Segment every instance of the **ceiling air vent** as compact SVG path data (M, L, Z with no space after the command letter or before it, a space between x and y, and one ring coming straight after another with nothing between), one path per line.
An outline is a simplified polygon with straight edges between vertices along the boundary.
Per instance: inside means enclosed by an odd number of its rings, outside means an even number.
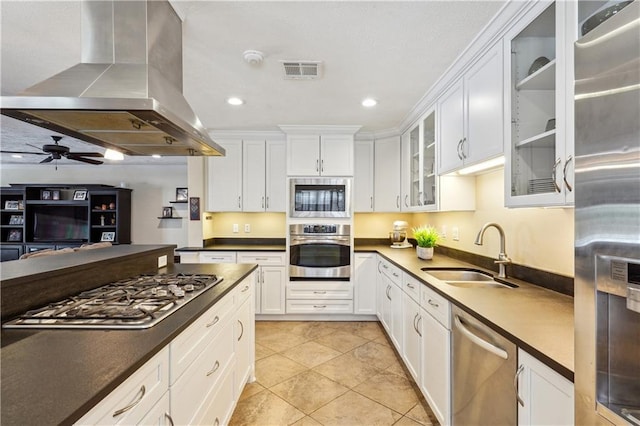
M322 65L321 61L281 61L283 67L285 79L315 79L321 77Z

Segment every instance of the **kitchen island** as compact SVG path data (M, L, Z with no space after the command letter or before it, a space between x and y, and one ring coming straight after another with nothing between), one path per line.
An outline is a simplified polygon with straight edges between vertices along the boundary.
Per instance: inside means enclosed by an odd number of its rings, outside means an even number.
M71 424L77 421L204 313L230 292L256 269L256 265L215 264L199 265L175 265L170 263L165 267L155 268L154 273L193 273L214 274L223 278L222 282L198 296L153 327L141 330L103 330L67 329L1 330L2 347L0 354L2 386L1 424L6 425L47 424ZM172 252L173 246L146 246L143 250L130 246L127 250L134 250L125 256L114 247L110 257L108 251L89 255L98 257L94 266L76 259L68 260L77 253L56 256L46 260L47 266L37 265L36 278L48 268L52 271L63 270L68 274L81 269L86 274L93 267L94 274L100 274L100 262L114 261L113 255L125 263L129 255L135 258L143 252L167 248ZM10 284L16 280L28 280L28 273L16 274L15 268L25 268L29 265L13 265L14 270ZM63 267L66 255L68 265ZM5 274L3 269L3 287Z

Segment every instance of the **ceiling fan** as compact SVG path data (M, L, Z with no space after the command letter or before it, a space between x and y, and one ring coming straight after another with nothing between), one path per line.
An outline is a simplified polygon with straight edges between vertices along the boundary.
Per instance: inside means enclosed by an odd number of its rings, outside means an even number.
M48 163L54 160L59 160L63 157L72 160L74 160L96 165L103 164L103 161L95 160L91 158L85 158L88 157L98 157L103 158L103 154L96 152L71 152L69 148L57 143L63 138L60 136L50 136L54 140L54 144L46 144L39 148L30 144L26 144L37 149L41 149L43 152L10 151L0 150L0 153L27 154L38 155L47 155L49 156L39 163Z

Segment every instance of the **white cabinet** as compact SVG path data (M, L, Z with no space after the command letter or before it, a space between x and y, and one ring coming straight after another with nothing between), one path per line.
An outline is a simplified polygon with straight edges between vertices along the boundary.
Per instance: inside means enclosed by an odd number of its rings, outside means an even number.
M437 195L436 154L436 129L435 110L431 109L428 113L403 135L402 146L402 209L409 211L434 210L436 206Z
M207 201L206 205L207 211L216 212L216 211L231 212L242 211L242 139L229 139L225 140L217 139L217 142L225 149L226 153L224 157L207 157Z
M518 425L574 425L574 384L521 349L518 349L518 360L519 366L517 375L518 381Z
M398 352L402 353L403 330L402 289L402 270L386 260L379 257L378 272L378 281L384 288L380 289L382 294L378 296L382 298L380 309L382 316L382 322Z
M138 424L141 425L168 426L174 426L174 422L170 414L170 396L168 390L149 412L145 416Z
M400 211L400 154L401 146L400 137L396 136L387 138L375 140L374 190L374 210L377 212L396 212Z
M530 206L573 205L574 146L573 111L574 96L573 73L573 43L577 37L577 2L552 2L540 2L506 34L505 57L505 89L509 95L507 100L509 119L505 122L506 149L505 181L506 205L510 207Z
M361 315L376 315L376 271L377 255L374 253L355 253L354 304L354 314Z
M292 176L353 176L354 170L354 141L353 134L287 134L287 175Z
M445 92L438 100L438 110L440 134L439 174L445 174L456 170L503 154L503 60L502 43L498 42L465 72L464 76Z
M260 296L256 300L255 312L261 314L285 314L285 308L286 270L285 263L285 252L237 252L237 263L255 263L259 265L257 273L256 294Z
M227 151L226 157L209 157L208 162L208 187L207 210L229 212L235 211L258 212L268 211L277 212L284 212L286 208L286 170L285 157L286 145L284 141L276 140L269 140L260 137L251 139L220 140Z
M403 348L402 353L406 366L416 383L420 383L422 358L422 312L417 302L410 297L408 293L402 293L402 300L403 322Z
M246 383L253 380L254 374L253 368L255 361L255 328L253 301L254 303L253 287L250 280L245 280L246 285L239 286L236 290L236 305L240 306L237 310L235 316L235 334L234 338L236 367L235 380L235 396L239 397Z
M374 212L374 175L375 171L374 162L374 140L357 140L355 143L354 190L353 189L354 198L354 212Z
M451 369L450 346L451 339L450 324L450 303L444 298L426 286L422 286L421 291L422 323L422 332L423 336L422 343L422 367L421 378L418 382L422 392L441 425L449 425L451 421Z
M236 263L236 252L232 251L205 251L199 253L199 263Z
M290 281L287 286L287 313L315 313L322 314L326 313L341 314L353 314L353 288L351 282L343 281L328 282L316 281Z

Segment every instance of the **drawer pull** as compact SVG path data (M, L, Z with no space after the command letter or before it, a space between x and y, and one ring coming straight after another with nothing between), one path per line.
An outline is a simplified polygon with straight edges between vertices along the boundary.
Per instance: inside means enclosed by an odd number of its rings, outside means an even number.
M213 320L213 321L207 324L206 325L207 329L208 328L212 326L219 322L219 316L216 316Z
M214 422L214 426L219 426L220 423L218 418L216 417Z
M408 287L412 289L416 288L411 284L411 283L407 283L407 287Z
M514 380L513 386L514 386L516 393L517 401L523 408L525 405L523 400L520 396L518 386L519 381L519 377L524 370L525 366L524 365L520 365L515 375Z
M240 291L242 292L246 292L249 288L248 284L247 286L243 287L245 288Z
M315 291L312 293L317 294L326 294L326 291Z
M144 385L142 385L138 393L139 395L135 401L125 407L115 411L113 414L113 417L116 417L128 411L136 406L143 398L146 392L146 389Z
M172 418L169 413L165 412L165 416L167 419L170 425L171 426L175 426L174 423L173 419Z
M244 327L242 322L239 319L238 321L239 325L240 323L241 331L240 335L237 340L240 341L242 339L244 331Z
M438 308L439 306L439 304L435 302L431 299L428 300L429 305L434 306L432 307Z
M256 257L255 260L258 261L265 261L270 260L266 257Z
M220 364L219 361L216 361L213 367L210 371L206 373L206 376L209 376L216 372L219 368Z
M399 278L399 275L397 273L393 272L392 275L397 278Z
M313 305L314 308L318 308L318 309L322 308L323 309L327 307L326 305Z

